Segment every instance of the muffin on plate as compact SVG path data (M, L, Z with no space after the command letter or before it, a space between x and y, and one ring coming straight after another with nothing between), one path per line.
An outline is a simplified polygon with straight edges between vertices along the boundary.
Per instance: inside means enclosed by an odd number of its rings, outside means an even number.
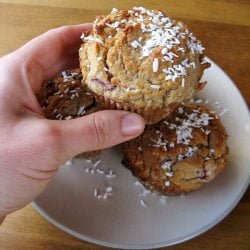
M110 15L104 16L99 16L94 22L92 31L88 34L82 34L83 43L80 49L80 65L83 75L83 80L105 106L114 109L122 109L137 112L143 116L147 124L152 124L157 122L165 117L181 102L186 99L190 98L198 91L203 88L204 83L199 83L204 70L209 67L209 63L205 62L203 53L204 49L201 44L187 28L182 22L173 20L166 16L163 12L156 10L150 10L140 7L135 7L131 10L119 10L113 9Z
M169 117L156 124L148 126L142 135L133 140L123 144L123 150L124 158L122 162L147 188L157 191L164 195L178 195L187 193L200 188L206 183L212 180L226 168L228 149L226 141L227 137L226 132L217 115L213 112L202 106L190 104L181 104L176 110L171 113Z
M82 76L81 69L77 68L79 69L64 70L53 79L44 83L41 88L37 95L39 103L43 109L45 117L52 120L66 120L75 118L83 116L92 113L101 109L101 104L96 103L95 99L93 95L86 85L81 84ZM91 157L96 155L100 151L89 151L91 152L86 152L78 156L87 157L85 158Z

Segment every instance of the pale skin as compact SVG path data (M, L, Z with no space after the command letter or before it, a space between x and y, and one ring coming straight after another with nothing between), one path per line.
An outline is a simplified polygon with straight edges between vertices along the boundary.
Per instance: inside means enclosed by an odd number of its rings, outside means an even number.
M69 26L51 30L32 40L16 51L0 59L0 176L0 224L7 215L25 206L37 197L46 187L58 170L59 166L67 160L83 152L100 149L107 148L138 136L144 130L144 119L138 115L124 111L100 111L78 119L63 121L54 121L45 119L42 110L37 101L36 94L44 81L51 79L59 72L64 69L73 68L78 65L78 53L81 33L91 29L91 24L82 24L84 25Z

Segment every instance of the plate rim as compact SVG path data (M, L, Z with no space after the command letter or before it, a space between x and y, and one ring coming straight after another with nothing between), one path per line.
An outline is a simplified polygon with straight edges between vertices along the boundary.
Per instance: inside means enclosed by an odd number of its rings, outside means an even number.
M227 210L223 213L215 220L202 228L185 236L169 241L157 242L149 244L129 244L123 245L125 244L119 244L111 242L104 241L92 238L92 237L82 235L82 234L78 233L67 227L62 224L54 219L43 210L39 206L34 200L32 203L32 207L43 217L49 222L58 228L67 233L77 238L88 242L107 247L122 249L147 249L149 248L154 249L162 247L173 246L185 242L194 238L206 232L212 228L224 219L236 206L240 200L243 196L248 187L250 182L250 178L248 176L248 180L245 184L240 193L238 197Z
M250 172L248 176L244 185L240 191L237 197L231 205L219 216L214 220L208 224L201 228L191 233L181 237L166 241L157 242L144 244L121 244L100 240L78 233L59 222L54 219L41 208L35 200L31 203L33 208L43 217L49 222L63 231L79 239L95 244L107 247L122 249L146 249L150 248L153 249L161 247L171 246L182 243L189 240L194 238L206 232L212 228L224 219L236 206L239 202L243 196L247 189L250 184ZM228 74L217 64L213 60L206 56L205 59L218 68L224 75L231 84L235 91L238 93L243 105L242 107L249 112L248 106L243 96L238 88ZM250 125L250 112L248 119Z

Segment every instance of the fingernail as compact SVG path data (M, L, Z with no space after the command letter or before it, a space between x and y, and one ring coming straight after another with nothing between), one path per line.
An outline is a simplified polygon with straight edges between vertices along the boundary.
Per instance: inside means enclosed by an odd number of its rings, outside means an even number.
M123 117L121 124L121 128L124 135L129 136L139 135L143 130L145 125L142 117L134 113L129 113Z

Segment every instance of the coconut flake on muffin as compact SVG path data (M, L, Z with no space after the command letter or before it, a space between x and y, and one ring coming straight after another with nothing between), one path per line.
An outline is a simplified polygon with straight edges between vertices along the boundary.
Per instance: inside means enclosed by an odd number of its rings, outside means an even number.
M135 7L131 10L114 10L107 16L98 16L93 25L93 30L88 34L83 36L83 42L80 52L80 62L85 81L91 90L109 107L122 109L131 110L143 115L147 123L154 123L162 119L174 109L180 102L191 97L205 85L199 82L205 68L209 67L208 63L204 62L203 46L201 44L187 28L182 22L173 20L166 16L163 12L156 10L148 10L142 7Z
M226 141L227 137L226 132L217 115L203 106L191 104L183 104L173 111L169 117L158 123L147 127L142 135L133 140L123 144L123 151L124 155L123 164L132 171L132 172L146 187L165 195L178 195L187 193L200 188L206 183L212 180L226 168L228 149Z

